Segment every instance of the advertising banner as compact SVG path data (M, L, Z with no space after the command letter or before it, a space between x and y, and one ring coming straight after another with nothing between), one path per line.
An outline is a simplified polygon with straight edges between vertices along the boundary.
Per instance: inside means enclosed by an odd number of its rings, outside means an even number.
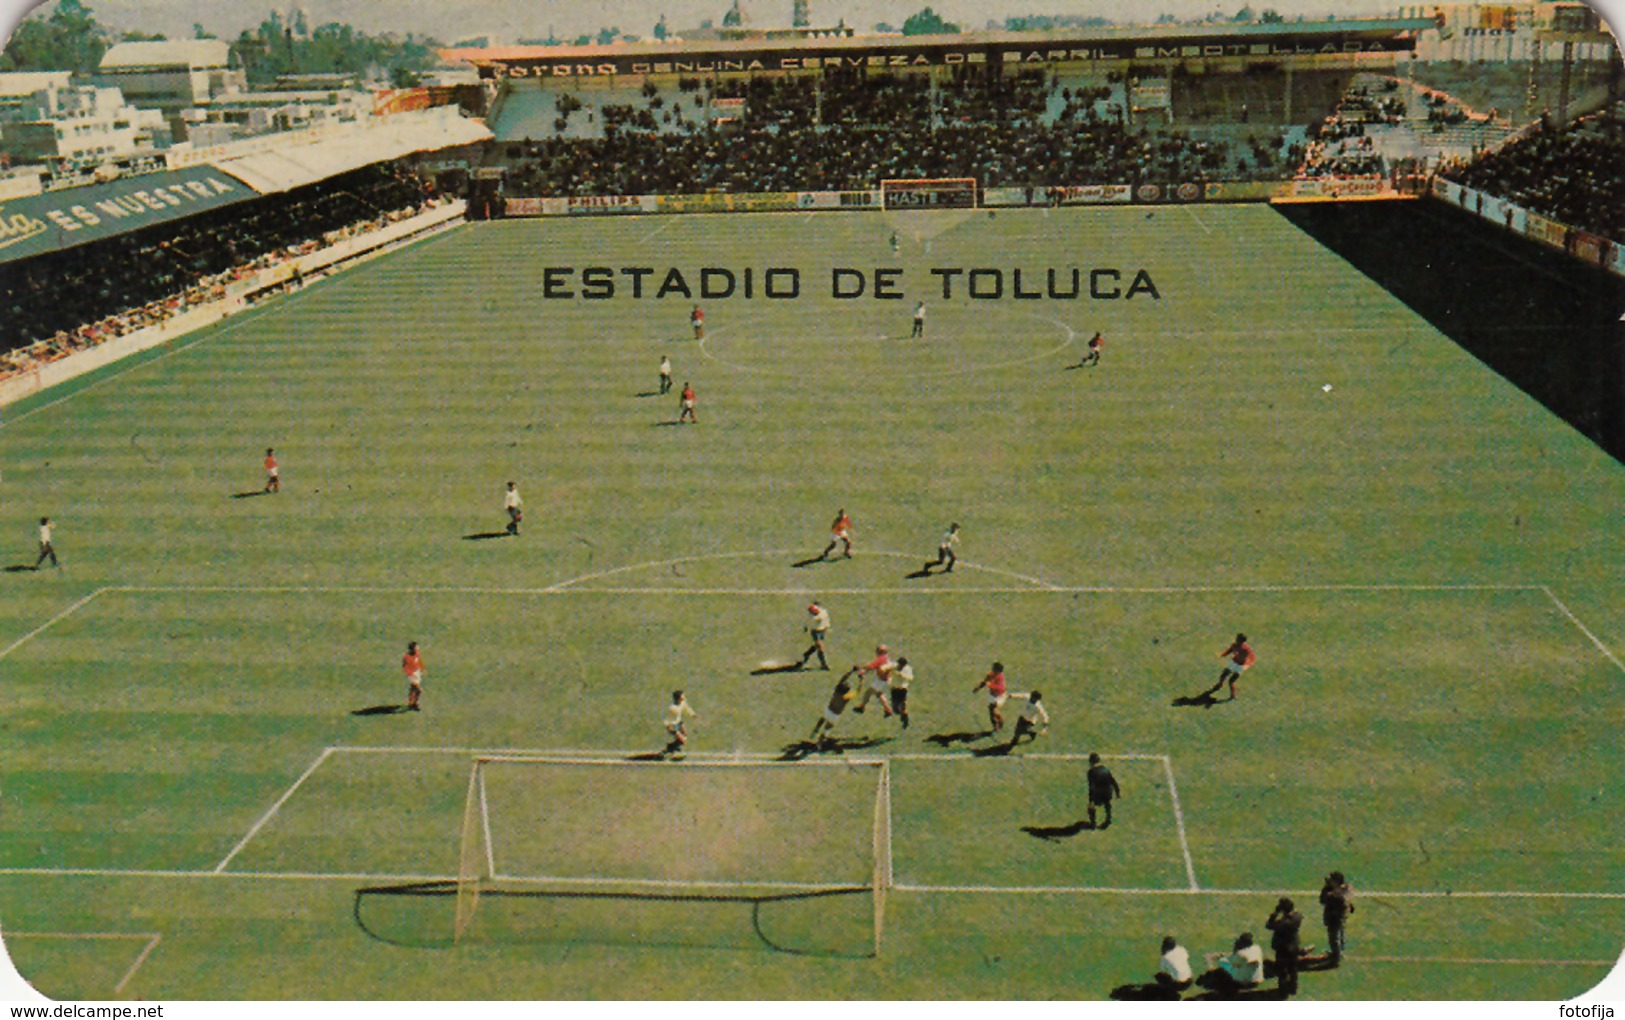
M206 165L182 171L168 171L0 201L0 263L99 240L258 197L258 193L241 181Z
M748 211L792 211L803 207L800 203L801 193L789 192L773 192L756 194L710 193L687 195L668 195L652 198L655 207L649 211L676 213Z
M645 213L659 211L658 198L654 196L575 196L563 200L566 204L567 212L572 215L591 214L606 214Z
M1564 241L1567 231L1563 225L1532 212L1526 214L1526 224L1525 231L1526 235L1560 248L1564 246Z
M1285 182L1273 181L1245 181L1241 182L1211 182L1205 185L1205 199L1210 202L1221 201L1258 201L1271 200L1285 194L1289 188Z
M796 208L809 210L830 209L856 209L877 208L881 205L879 192L862 191L820 191L796 193L794 197Z

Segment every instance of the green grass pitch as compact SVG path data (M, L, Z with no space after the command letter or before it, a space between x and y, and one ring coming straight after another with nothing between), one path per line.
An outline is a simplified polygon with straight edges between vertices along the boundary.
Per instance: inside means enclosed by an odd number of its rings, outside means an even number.
M1584 993L1609 973L1625 931L1625 470L1267 207L535 220L466 226L9 409L0 433L0 535L31 564L33 522L56 519L62 569L0 573L0 924L19 970L46 994L76 998L1097 998L1154 970L1158 939L1176 933L1196 956L1258 930L1278 895L1298 896L1310 941L1323 942L1313 892L1329 870L1345 870L1357 888L1348 964L1305 976L1304 999L1564 998ZM911 729L870 713L842 717L846 756L889 759L891 887L880 954L864 956L860 925L829 927L839 911L784 907L770 921L790 941L822 932L859 931L825 952L777 952L728 908L524 901L491 904L486 938L415 949L378 931L391 925L443 935L452 923L448 898L373 903L385 915L360 924L356 891L454 875L472 757L479 749L628 756L660 749L664 706L676 686L688 690L692 760L773 757L807 737L835 674L772 670L805 648L810 597L831 610L831 666L844 670L881 642L915 663ZM738 853L740 880L818 880L816 852L869 822L844 799L828 812L802 775L780 805L717 815L724 834L694 840L714 869ZM649 797L602 778L602 801L623 829L598 828L525 860L584 874L662 866ZM1050 732L1009 754L982 755L985 705L971 689L996 658L1015 690L1042 690ZM706 300L707 338L689 331L690 301L651 296L666 267L753 269L758 297ZM1129 299L1018 299L1052 268L1144 270L1158 291ZM645 297L545 299L545 267L652 267ZM1177 705L1217 677L1216 652L1245 630L1261 657L1233 703ZM1125 791L1110 829L1083 832L1083 757L1106 754ZM944 300L931 268L1000 268L1002 298ZM833 268L899 269L900 300L830 295ZM426 659L424 712L357 712L401 703L399 659L409 639ZM857 555L805 564L839 506L853 514ZM678 426L676 394L654 395L660 355L698 392L698 424ZM962 562L952 573L915 576L950 520L963 524ZM523 535L477 538L504 525L501 495L515 479L525 500ZM802 291L793 301L759 295L767 267L797 267ZM261 457L275 446L284 471L278 495L232 498L259 489ZM546 810L502 815L505 847ZM1093 331L1107 338L1100 365L1075 368ZM916 300L928 302L927 337L909 339ZM830 881L852 881L852 862L829 862Z

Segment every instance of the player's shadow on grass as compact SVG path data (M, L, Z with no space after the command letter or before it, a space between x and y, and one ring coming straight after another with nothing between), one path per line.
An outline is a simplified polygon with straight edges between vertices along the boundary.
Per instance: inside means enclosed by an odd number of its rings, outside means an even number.
M267 490L262 489L258 490L251 490L234 493L230 498L238 500L257 497L270 494Z
M1082 832L1095 830L1096 826L1088 820L1084 819L1062 826L1022 826L1021 831L1033 837L1047 841L1054 842L1075 836Z
M1210 708L1220 704L1224 704L1235 699L1217 699L1210 690L1194 696L1181 696L1174 699L1170 704L1174 707L1195 707Z
M804 668L802 664L798 662L794 663L760 667L749 672L751 676L759 676L784 673L803 672Z
M797 741L784 747L777 761L799 761L815 754L843 754L849 751L862 750L889 743L896 738L890 737L865 736L867 737L826 740L822 741L810 740Z
M942 747L951 747L957 744L967 744L992 735L993 730L983 731L966 731L932 734L925 737L924 741Z
M1134 983L1117 986L1109 994L1109 998L1119 1001L1178 1001L1182 998L1179 993L1170 988L1165 988L1154 981L1149 983Z
M825 555L819 554L790 564L795 569L803 569L821 563L835 562Z
M650 427L674 427L685 424L676 418L671 420L664 420L651 423Z
M1184 1001L1242 1000L1251 1001L1287 1000L1289 996L1278 988L1267 988L1260 987L1232 991L1222 990L1206 990L1199 994L1190 996ZM1199 977L1198 984L1202 983Z
M37 565L29 564L13 564L4 568L5 572L15 573L16 572L38 572L39 568Z
M928 564L917 570L905 575L905 579L919 579L933 576L932 566Z
M371 706L351 711L350 715L359 717L398 714L407 712L407 706L402 704L386 704Z
M462 536L462 540L467 541L481 541L504 538L515 534L515 533L504 531L490 531L486 532L473 533Z

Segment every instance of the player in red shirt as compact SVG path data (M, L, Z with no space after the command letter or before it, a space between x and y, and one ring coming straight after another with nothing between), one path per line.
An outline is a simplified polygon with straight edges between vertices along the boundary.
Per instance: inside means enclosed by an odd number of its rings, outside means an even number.
M704 314L702 309L696 304L691 311L690 319L694 334L695 341L704 340Z
M1080 361L1079 366L1091 366L1099 363L1104 341L1101 333L1097 331L1088 342L1087 352Z
M417 642L413 641L408 644L407 650L402 660L402 669L408 683L408 695L407 710L412 711L420 711L420 700L422 692L422 681L423 665Z
M697 418L695 410L696 402L696 395L691 385L686 380L680 396L680 412L678 423L680 424L686 421L697 424Z
M995 660L991 670L973 690L973 694L986 689L990 722L995 733L1002 729L1004 720L1000 710L1007 697L1007 687L1003 663Z
M859 667L859 678L869 677L861 697L852 710L860 715L871 697L877 695L885 717L889 718L893 713L887 702L890 675L894 667L886 646L882 644L875 647L876 655L869 663Z
M269 493L278 492L280 487L279 474L279 466L274 454L274 449L268 448L265 455L264 466L267 476L264 492Z
M1238 633L1234 641L1218 656L1229 660L1223 668L1216 683L1204 693L1203 697L1215 693L1228 681L1231 701L1237 696L1236 682L1241 676L1256 660L1256 654L1247 642L1246 634Z
M843 558L852 558L852 545L850 537L853 525L851 519L842 507L838 512L831 525L831 540L829 544L820 555L818 559L827 559L838 543L843 545Z

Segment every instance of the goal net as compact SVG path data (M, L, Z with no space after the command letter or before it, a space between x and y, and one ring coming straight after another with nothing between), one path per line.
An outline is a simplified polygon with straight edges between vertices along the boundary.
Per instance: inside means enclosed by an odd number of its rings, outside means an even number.
M567 941L688 945L761 945L787 952L834 956L878 955L890 876L889 767L882 761L640 761L540 756L483 756L473 760L463 813L453 937L456 942Z
M974 178L944 178L940 179L888 179L881 182L882 206L886 209L933 209L976 208L978 204L978 181Z

